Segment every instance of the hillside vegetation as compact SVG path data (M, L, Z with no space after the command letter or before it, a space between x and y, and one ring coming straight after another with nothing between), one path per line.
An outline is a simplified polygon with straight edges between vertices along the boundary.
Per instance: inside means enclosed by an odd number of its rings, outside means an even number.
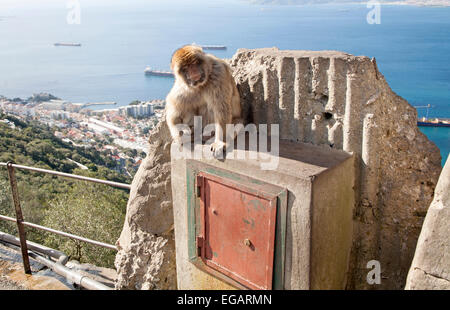
M92 239L114 244L119 236L124 220L128 195L128 191L114 188L104 185L96 184L22 170L16 169L20 200L25 220ZM13 161L18 164L48 169L130 184L131 179L114 171L116 162L109 157L93 148L76 147L53 136L54 129L36 122L25 122L13 117L0 114L0 162ZM27 229L27 239L64 251L72 259L112 268L115 255L114 251L93 246L63 237L33 229ZM0 214L15 217L6 167L0 167ZM16 228L13 223L0 221L0 231L16 234ZM81 170L73 160L89 168L88 170ZM5 124L6 119L10 122Z

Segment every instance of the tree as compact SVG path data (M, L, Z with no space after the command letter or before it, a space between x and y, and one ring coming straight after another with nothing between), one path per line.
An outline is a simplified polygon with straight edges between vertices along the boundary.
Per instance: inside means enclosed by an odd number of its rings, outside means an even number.
M141 103L141 101L139 100L135 100L133 101L128 105L140 105Z
M98 169L96 165L92 163L89 163L87 166L89 169L90 170L94 172L98 171Z
M147 135L151 129L151 127L147 126L145 127L144 127L142 131L144 135Z
M45 214L43 225L77 235L107 243L114 244L120 234L124 220L128 194L122 190L115 189L104 185L93 184L84 182L77 182L68 192L60 195L49 203L49 207ZM93 245L53 234L49 234L45 240L45 245L58 249L64 252L72 258L82 262L88 262L100 266L113 267L115 255L115 251Z
M10 186L8 181L4 179L0 179L0 214L6 216L15 217L14 208L11 202L11 193ZM0 230L11 234L15 234L16 230L14 224L10 222L0 221Z

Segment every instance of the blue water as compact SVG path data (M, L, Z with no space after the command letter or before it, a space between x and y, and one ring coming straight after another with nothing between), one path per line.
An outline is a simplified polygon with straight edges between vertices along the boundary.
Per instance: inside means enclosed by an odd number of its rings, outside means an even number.
M450 117L450 8L430 8L406 6L381 6L381 25L370 25L365 21L369 9L362 5L257 6L242 0L209 0L205 1L169 0L102 0L92 1L80 0L81 24L70 24L65 21L70 10L66 8L67 0L0 0L0 94L10 97L27 97L36 92L44 91L73 102L114 101L123 106L136 99L143 100L165 97L172 84L172 78L147 77L142 73L146 65L168 70L172 51L185 43L214 44L228 45L228 50L214 52L217 56L229 58L240 48L277 47L281 49L339 50L358 55L376 57L379 68L394 91L415 106L431 104L430 117ZM420 128L424 133L439 146L444 162L450 152L450 128ZM82 47L53 47L54 42L80 42ZM418 108L419 117L426 115L426 109Z

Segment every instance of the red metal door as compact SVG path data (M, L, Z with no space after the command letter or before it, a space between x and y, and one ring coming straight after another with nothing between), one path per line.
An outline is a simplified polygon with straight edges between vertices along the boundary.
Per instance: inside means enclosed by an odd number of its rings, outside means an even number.
M197 178L197 185L200 190L200 234L197 239L199 250L199 255L204 263L211 268L229 277L250 289L272 289L272 283L274 256L275 231L277 210L277 196L264 191L264 186L251 187L234 182L228 179L209 174L201 171Z

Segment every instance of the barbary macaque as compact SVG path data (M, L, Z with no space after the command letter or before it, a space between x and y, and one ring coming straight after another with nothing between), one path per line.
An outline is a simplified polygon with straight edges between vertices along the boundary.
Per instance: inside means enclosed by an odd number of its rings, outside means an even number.
M179 130L178 124L186 124L192 127L194 116L201 116L203 125L214 124L214 141L211 145L211 150L215 157L220 157L226 147L226 125L242 123L242 112L239 93L229 66L225 61L218 58L213 55L204 53L201 47L192 45L187 45L175 51L172 57L171 66L175 76L175 82L166 99L166 119L171 135L175 142L180 143L183 132Z

